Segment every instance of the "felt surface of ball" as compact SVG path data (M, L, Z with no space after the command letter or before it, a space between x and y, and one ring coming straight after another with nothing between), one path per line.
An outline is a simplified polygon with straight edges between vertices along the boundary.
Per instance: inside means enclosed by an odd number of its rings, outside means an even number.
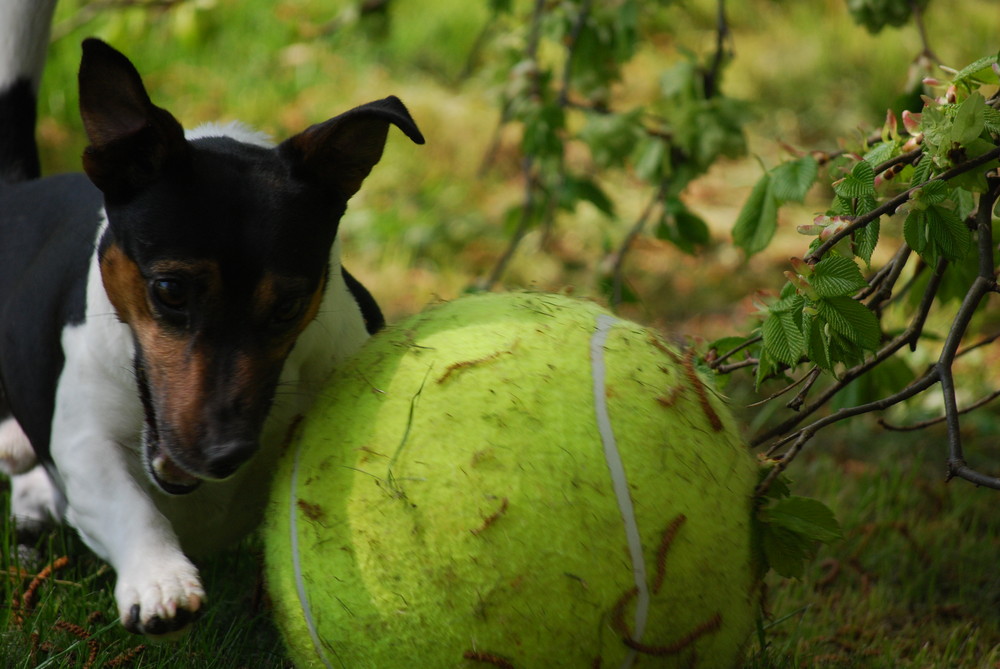
M279 626L297 667L485 667L737 667L754 625L759 594L752 555L751 514L757 467L724 405L695 372L692 359L670 347L645 328L617 318L592 303L552 294L514 293L469 296L435 306L376 336L348 366L336 373L289 443L278 470L265 526L267 578Z

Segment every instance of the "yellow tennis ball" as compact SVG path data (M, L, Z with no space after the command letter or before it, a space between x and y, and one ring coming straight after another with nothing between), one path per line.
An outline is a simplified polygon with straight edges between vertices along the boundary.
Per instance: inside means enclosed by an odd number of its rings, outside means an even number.
M278 622L297 667L401 668L498 667L522 668L668 666L731 667L739 664L757 613L758 591L751 541L752 494L758 470L724 405L697 375L690 358L668 346L647 329L615 317L593 304L557 295L522 293L469 296L433 307L375 337L349 365L334 376L288 446L278 472L265 527L267 576Z

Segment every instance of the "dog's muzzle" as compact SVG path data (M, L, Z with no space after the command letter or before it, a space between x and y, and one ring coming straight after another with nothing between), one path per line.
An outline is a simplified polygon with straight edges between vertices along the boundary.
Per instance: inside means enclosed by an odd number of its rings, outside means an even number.
M144 440L146 469L153 482L165 492L172 495L182 495L190 493L197 489L201 483L201 479L188 473L177 464L160 446L159 442L154 438L149 438L149 429Z

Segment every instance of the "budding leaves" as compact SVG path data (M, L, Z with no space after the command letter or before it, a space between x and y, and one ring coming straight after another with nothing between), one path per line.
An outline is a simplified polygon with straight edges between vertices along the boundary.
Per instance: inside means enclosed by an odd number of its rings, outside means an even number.
M854 258L832 255L812 266L798 259L792 260L795 271L786 273L790 280L782 298L768 307L766 317L761 327L763 357L770 361L793 367L804 357L821 368L831 370L837 363L856 364L863 356L862 351L876 351L881 341L881 328L876 314L851 296L868 285ZM758 386L763 377L758 376Z
M872 197L876 195L874 184L875 173L872 165L866 161L858 161L850 173L834 186L834 190L837 195L846 199Z

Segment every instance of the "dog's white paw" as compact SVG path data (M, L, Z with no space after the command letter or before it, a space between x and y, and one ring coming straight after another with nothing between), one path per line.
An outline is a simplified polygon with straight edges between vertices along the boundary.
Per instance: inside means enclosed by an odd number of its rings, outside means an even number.
M140 567L131 569L126 573L120 572L116 588L116 596L121 622L131 632L154 636L170 635L184 629L200 615L205 599L205 594L196 567L182 555L169 557L149 555L150 559Z
M35 453L27 437L16 420L12 418L0 421L0 471L10 476L24 474L37 464Z
M22 474L11 477L11 516L15 525L19 543L33 544L41 532L46 528L59 520L62 514L63 500L44 468L39 465Z

